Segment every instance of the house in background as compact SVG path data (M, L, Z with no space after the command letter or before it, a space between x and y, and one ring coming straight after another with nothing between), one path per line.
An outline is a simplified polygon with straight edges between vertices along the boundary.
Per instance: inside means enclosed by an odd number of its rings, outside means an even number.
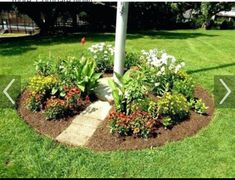
M15 11L3 11L1 12L0 13L0 32L1 34L6 33L21 33L32 34L38 31L38 28L34 21L26 15L20 14Z
M232 11L222 11L218 13L214 16L215 19L219 17L229 18L227 19L230 21L231 21L235 19L235 7L234 7L230 10Z

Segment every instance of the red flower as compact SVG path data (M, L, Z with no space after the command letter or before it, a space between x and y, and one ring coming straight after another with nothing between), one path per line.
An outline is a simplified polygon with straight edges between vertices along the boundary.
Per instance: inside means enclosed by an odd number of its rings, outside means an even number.
M84 36L81 40L81 44L84 45L86 42L86 38Z

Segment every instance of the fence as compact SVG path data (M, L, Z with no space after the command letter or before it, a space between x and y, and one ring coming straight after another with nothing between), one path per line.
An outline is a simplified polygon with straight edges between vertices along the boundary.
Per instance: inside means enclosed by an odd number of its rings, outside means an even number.
M17 33L15 32L21 33L32 34L39 30L38 29L38 28L34 21L26 15L18 14L18 13L13 11L7 12L2 11L0 14L0 25L1 33L9 32L10 33Z

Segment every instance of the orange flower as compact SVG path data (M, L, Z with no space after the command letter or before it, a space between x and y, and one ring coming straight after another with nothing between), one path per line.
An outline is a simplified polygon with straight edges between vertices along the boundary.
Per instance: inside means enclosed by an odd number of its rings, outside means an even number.
M139 133L140 131L140 129L139 128L135 128L133 132L135 134Z
M86 38L84 36L81 40L81 44L84 45L86 42Z

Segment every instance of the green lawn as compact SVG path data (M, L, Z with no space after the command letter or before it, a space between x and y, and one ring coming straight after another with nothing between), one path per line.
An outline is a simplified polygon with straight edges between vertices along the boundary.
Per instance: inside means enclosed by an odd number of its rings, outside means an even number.
M235 114L235 110L231 109L217 109L214 118L209 126L200 131L197 135L187 138L182 141L168 144L160 148L149 149L137 151L101 152L95 152L82 148L72 148L58 144L47 138L36 133L33 129L29 128L17 114L16 110L8 109L0 109L0 177L235 177L235 125L234 120ZM213 81L214 75L228 75L235 74L235 31L229 30L225 31L183 30L177 31L164 31L147 33L131 34L127 35L127 42L126 49L134 51L153 48L165 49L168 53L173 55L186 62L186 69L194 78L198 82L211 92L213 91ZM22 75L23 87L29 78L33 75L34 71L33 62L38 56L45 57L49 55L58 56L80 56L84 50L91 44L97 42L105 41L113 43L114 39L114 34L88 34L87 39L88 43L84 46L80 45L81 34L30 40L16 40L9 43L0 43L0 74L7 74Z

